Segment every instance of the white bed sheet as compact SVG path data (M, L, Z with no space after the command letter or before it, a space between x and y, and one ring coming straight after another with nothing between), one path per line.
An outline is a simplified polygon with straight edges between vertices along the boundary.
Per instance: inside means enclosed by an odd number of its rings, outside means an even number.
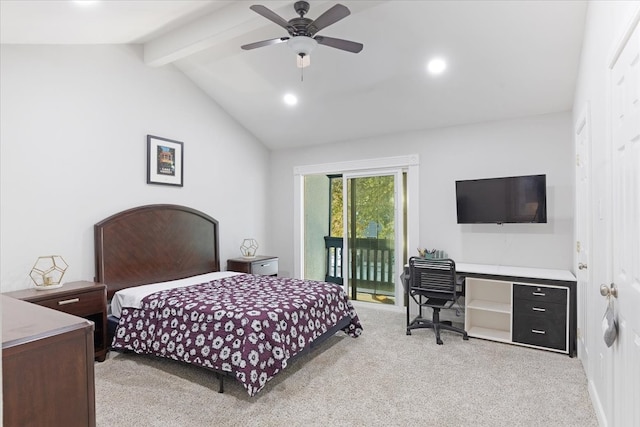
M111 301L111 314L119 318L123 307L137 308L141 308L142 299L151 294L159 291L176 288L205 283L210 281L229 277L243 273L226 271L224 272L214 272L172 281L156 283L152 284L123 289L115 293Z

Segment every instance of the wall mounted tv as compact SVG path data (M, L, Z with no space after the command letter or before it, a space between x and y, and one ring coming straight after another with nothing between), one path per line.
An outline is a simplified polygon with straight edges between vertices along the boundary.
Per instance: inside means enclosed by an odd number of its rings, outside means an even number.
M457 222L460 224L501 223L547 223L546 200L546 175L521 176L456 181Z

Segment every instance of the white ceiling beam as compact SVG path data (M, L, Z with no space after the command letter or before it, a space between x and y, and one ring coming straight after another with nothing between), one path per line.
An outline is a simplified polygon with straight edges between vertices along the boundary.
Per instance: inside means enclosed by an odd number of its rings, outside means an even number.
M161 66L178 60L248 32L269 24L268 20L249 10L250 3L233 1L228 5L144 44L144 62L150 66ZM295 14L290 1L271 1L267 2L268 7L286 19L292 18ZM327 2L314 2L315 5Z

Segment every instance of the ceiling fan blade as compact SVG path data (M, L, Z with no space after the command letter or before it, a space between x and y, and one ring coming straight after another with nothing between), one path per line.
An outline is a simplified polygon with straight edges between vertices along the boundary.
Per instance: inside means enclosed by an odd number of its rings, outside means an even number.
M279 25L289 31L290 26L288 22L283 18L263 5L251 5L250 9L264 17Z
M314 39L320 44L350 52L355 53L359 53L363 48L363 44L347 40L329 37L321 36L316 36Z
M307 28L312 35L325 28L330 25L331 25L351 14L349 10L346 6L340 4L336 4L321 15L316 19L308 24Z
M280 37L282 38L278 38L267 40L247 44L240 47L244 50L249 50L257 48L275 44L281 43L286 41L289 40L289 37Z

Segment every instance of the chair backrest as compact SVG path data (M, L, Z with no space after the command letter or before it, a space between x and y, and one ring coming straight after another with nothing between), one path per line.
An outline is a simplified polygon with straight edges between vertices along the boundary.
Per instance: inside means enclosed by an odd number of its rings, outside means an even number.
M419 293L430 298L445 299L456 299L456 277L455 262L451 259L429 259L416 257L412 257L409 261L410 272L409 289L411 293Z

